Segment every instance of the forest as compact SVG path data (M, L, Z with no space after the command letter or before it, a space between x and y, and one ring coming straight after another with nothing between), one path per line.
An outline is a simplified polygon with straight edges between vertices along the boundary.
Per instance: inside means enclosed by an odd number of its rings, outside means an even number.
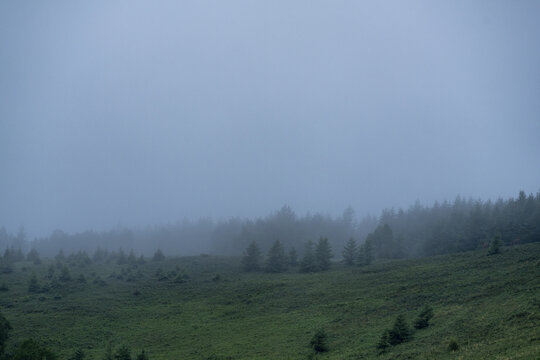
M288 206L284 206L279 210L261 219L232 219L217 222L210 219L191 221L185 220L177 223L142 229L113 229L108 231L98 232L92 230L71 234L56 229L50 236L28 241L22 227L16 234L8 233L4 228L0 228L0 249L15 251L20 247L25 253L34 248L43 256L53 257L61 250L68 254L83 251L91 255L98 249L113 252L128 252L132 250L139 255L151 256L158 248L170 256L209 254L235 256L241 255L251 242L256 241L263 252L267 252L278 239L288 252L292 248L302 255L307 243L325 237L339 257L341 250L352 237L359 245L369 238L374 242L377 258L412 258L485 248L496 235L500 236L502 243L509 245L540 241L540 193L527 195L521 190L516 198L487 201L457 197L454 201L437 202L430 206L423 206L417 203L406 209L384 209L378 217L370 216L357 219L352 208L346 209L341 216L336 217L320 214L299 216Z

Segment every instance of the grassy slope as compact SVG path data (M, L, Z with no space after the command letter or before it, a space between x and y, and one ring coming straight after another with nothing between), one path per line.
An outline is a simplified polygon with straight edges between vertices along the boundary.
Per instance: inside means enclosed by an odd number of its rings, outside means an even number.
M27 294L27 280L34 269L43 283L48 264L36 265L21 263L13 274L1 275L0 282L6 282L11 290L0 293L1 311L13 325L11 344L27 337L41 338L65 359L79 346L95 359L100 359L109 340L116 344L126 344L138 352L143 346L153 359L205 359L212 356L237 359L298 359L307 357L309 340L317 328L324 327L329 337L330 351L319 359L540 359L540 243L505 249L503 254L491 256L475 252L415 260L381 263L362 268L337 268L325 273L311 274L240 274L236 272L237 265L231 260L208 257L185 258L159 263L149 263L140 267L146 277L136 283L107 278L107 286L73 284L67 289L40 294ZM390 327L398 314L404 313L411 324L423 304L431 304L435 314L430 327L416 332L412 341L394 347L379 357L374 347L384 328ZM157 281L153 275L158 266L172 270L178 263L192 275L188 282ZM120 265L93 265L85 268L70 268L74 278L83 271L90 281L92 271L105 278L113 271L119 272ZM451 354L446 349L451 336L460 344L460 351ZM215 273L220 273L221 281L211 281Z

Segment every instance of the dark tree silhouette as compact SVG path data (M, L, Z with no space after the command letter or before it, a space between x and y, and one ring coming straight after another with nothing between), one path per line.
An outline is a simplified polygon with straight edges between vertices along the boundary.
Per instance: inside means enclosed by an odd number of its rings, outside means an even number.
M288 260L285 254L285 250L284 250L283 246L279 240L276 240L270 249L268 253L267 261L266 262L265 271L270 272L282 272L287 270L288 264Z
M357 259L357 250L356 241L351 237L345 246L342 253L343 259L345 265L350 266L354 265Z
M246 249L243 256L242 261L242 266L245 271L256 271L260 269L261 255L260 249L258 245L255 241L252 241Z
M315 252L317 267L319 271L325 271L329 269L331 264L330 261L333 255L327 238L320 238L317 244Z

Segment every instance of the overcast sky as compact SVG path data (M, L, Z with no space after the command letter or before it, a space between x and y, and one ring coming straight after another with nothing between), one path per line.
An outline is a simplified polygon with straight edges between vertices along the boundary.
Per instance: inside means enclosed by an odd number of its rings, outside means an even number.
M491 198L516 196L519 190L536 193L540 188L540 1L131 1L4 1L0 2L0 225L13 232L23 224L30 236L43 236L60 227L68 232L124 226L142 226L205 216L223 220L231 216L260 217L289 204L299 215L311 211L339 215L350 204L359 216L378 213L384 207L407 207L417 200L425 204L457 196Z

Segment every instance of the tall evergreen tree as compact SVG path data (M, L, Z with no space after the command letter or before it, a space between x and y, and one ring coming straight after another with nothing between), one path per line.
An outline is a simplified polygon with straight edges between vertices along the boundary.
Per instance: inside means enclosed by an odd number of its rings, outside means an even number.
M344 261L345 265L350 266L354 265L357 259L356 260L357 254L357 250L356 241L351 237L344 247L342 254Z
M291 266L294 267L298 265L298 255L296 249L293 247L291 247L289 251L289 258L288 258L290 267Z
M243 256L242 261L243 269L246 271L256 271L260 269L261 256L261 252L258 244L253 240L246 249Z
M284 248L279 240L276 240L270 249L268 255L266 264L265 271L270 272L282 272L286 270L288 263Z
M320 238L317 244L315 252L317 266L318 270L323 271L328 270L331 264L330 260L333 256L329 243L327 238Z
M396 345L409 340L412 334L406 322L404 315L400 314L396 319L393 328L389 332L389 336L388 340L391 345Z
M310 239L306 244L304 251L303 257L300 266L300 271L303 272L312 272L317 271L317 266L313 248L313 243Z

